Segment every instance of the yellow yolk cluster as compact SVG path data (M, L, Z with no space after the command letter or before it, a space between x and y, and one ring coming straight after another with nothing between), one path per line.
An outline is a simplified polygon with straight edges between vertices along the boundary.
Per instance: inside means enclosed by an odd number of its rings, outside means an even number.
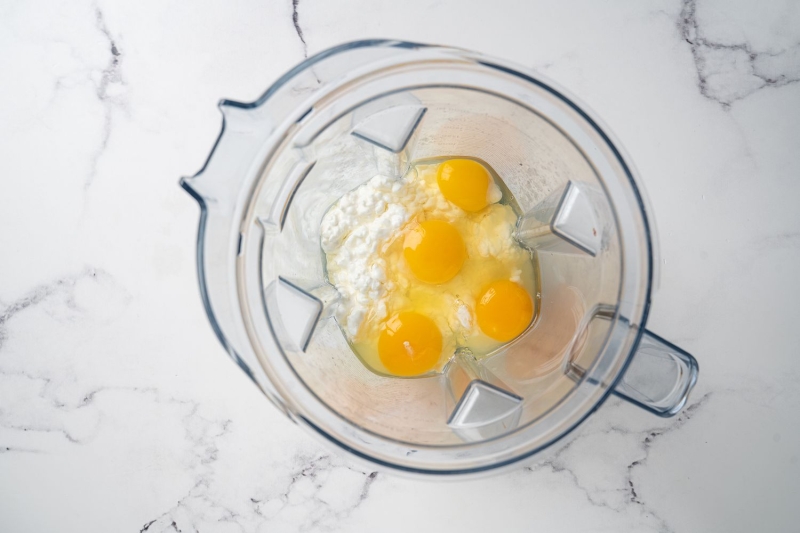
M423 375L440 368L459 346L468 348L479 356L493 351L525 331L533 320L535 308L531 295L536 291L534 269L530 254L514 241L512 234L518 217L511 206L499 203L502 193L490 171L480 163L467 159L450 159L437 164L418 164L401 180L395 206L407 214L407 220L398 231L379 246L375 253L374 264L383 265L380 296L376 301L361 305L369 308L356 334L347 335L355 352L372 369L385 374L406 377ZM328 271L331 280L341 277L341 273ZM346 308L341 315L340 321L346 320Z

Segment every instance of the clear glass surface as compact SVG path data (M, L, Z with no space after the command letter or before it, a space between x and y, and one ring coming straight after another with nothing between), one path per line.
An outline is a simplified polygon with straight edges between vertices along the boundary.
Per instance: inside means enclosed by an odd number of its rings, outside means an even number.
M202 211L198 241L198 268L203 299L212 324L224 347L273 402L295 420L338 447L372 463L403 472L437 475L476 474L516 465L567 435L615 389L617 394L664 417L680 410L696 379L698 365L689 354L644 330L654 283L655 247L649 210L631 164L604 126L582 105L549 80L506 63L467 51L392 41L362 41L327 50L291 70L254 104L222 101L223 131L203 170L182 184L200 203ZM532 252L539 274L538 317L530 329L509 345L478 361L457 354L441 374L418 379L396 379L371 373L353 354L332 315L338 293L326 280L319 231L322 215L341 196L377 174L400 178L414 161L450 156L472 157L486 162L500 175L523 212L515 238Z

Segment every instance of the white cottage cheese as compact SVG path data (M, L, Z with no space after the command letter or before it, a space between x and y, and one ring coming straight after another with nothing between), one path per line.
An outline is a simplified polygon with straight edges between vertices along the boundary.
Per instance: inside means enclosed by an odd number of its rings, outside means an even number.
M329 279L336 287L342 298L336 313L337 318L351 337L355 336L370 309L374 309L377 319L386 317L385 293L393 288L392 283L386 280L386 264L376 253L381 245L390 239L408 221L410 214L409 207L418 204L416 187L405 180L398 180L378 175L356 189L344 195L323 217L321 225L321 245L327 255Z

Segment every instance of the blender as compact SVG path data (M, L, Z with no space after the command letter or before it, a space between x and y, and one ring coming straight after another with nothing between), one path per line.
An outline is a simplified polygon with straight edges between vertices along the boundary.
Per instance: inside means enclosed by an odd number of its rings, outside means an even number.
M201 204L197 262L202 297L211 325L225 349L263 393L290 418L335 447L384 470L438 477L496 472L535 460L544 449L560 442L612 393L659 416L673 416L682 408L697 378L698 366L693 356L644 328L657 278L657 246L652 216L634 167L606 127L582 104L551 81L506 62L464 50L396 41L372 40L341 45L318 54L288 72L254 103L222 101L223 129L203 169L180 183ZM537 271L536 318L523 335L483 357L456 349L441 371L411 380L372 373L353 353L334 316L340 295L327 280L319 228L325 212L343 195L378 174L400 179L416 161L462 156L485 162L500 176L521 212L513 238L530 253Z

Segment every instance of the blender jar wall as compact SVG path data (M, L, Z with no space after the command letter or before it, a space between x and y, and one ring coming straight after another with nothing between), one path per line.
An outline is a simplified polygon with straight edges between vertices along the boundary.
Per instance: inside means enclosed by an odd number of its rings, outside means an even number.
M529 456L567 433L604 399L624 369L639 338L649 302L652 254L642 200L628 164L593 118L551 85L506 65L468 52L393 42L361 42L324 52L290 72L254 105L223 105L230 134L223 135L206 168L185 187L192 189L204 208L198 250L198 263L209 315L232 354L246 361L259 385L278 403L285 403L290 415L330 441L360 457L398 470L442 474L478 472L510 464ZM291 239L306 239L301 221L293 221L293 208L275 210L275 197L300 202L325 167L324 145L333 146L348 124L341 119L372 99L401 92L425 91L424 86L467 88L501 96L525 111L508 115L510 123L533 112L547 119L540 128L556 127L584 159L584 170L568 173L578 183L589 167L610 199L619 235L617 257L623 264L598 270L607 278L592 287L612 287L613 272L625 274L618 281L619 299L609 302L616 311L604 335L580 333L568 351L575 362L575 352L599 352L586 368L575 365L570 380L561 380L570 391L551 409L528 417L539 417L534 424L522 422L517 431L484 442L459 444L434 431L413 432L405 430L388 438L407 410L376 417L351 408L351 414L338 413L324 400L332 398L343 403L348 391L315 390L304 381L303 375L319 387L329 386L316 364L322 361L343 372L339 365L356 364L347 370L360 388L374 377L353 356L324 359L333 352L320 352L318 358L305 357L301 347L283 341L267 317L270 295L294 299L293 286L313 294L322 271L299 260L311 252L311 246L291 247ZM557 190L563 179L552 185L515 191L526 210ZM278 279L269 269L272 260L283 261L295 279L277 287L284 292L261 293ZM395 159L382 158L374 146L363 147L377 168L400 168L410 160L408 152ZM591 292L573 285L542 280L542 288L553 289L554 301L570 300L556 289L571 290L576 302ZM334 348L342 335L323 319L307 348L329 336ZM557 253L539 252L542 270L560 271ZM513 182L514 172L490 152L485 158L508 180ZM553 315L575 318L578 314L568 305L561 309L548 305ZM420 398L437 394L432 384L429 391L419 385ZM299 186L284 187L288 176L296 176ZM365 406L361 392L351 405ZM526 367L522 364L502 364L503 369ZM423 136L411 145L425 147ZM527 376L518 382L535 381L538 376ZM252 368L256 359L265 372ZM543 167L543 175L559 174ZM362 426L351 419L367 420ZM381 394L393 394L381 386ZM304 332L296 327L295 338ZM606 293L594 295L600 301Z
M522 211L530 210L571 181L581 181L597 189L601 186L585 158L558 129L533 112L496 95L469 88L443 87L421 87L368 101L365 105L374 113L412 106L426 110L397 154L351 133L358 131L362 105L334 121L308 145L278 154L277 160L262 177L255 217L268 220L276 204L283 205L283 181L296 182L292 169L310 165L296 160L313 153L313 167L296 187L279 230L274 223L267 228L263 249L263 285L268 286L281 278L310 291L324 284L319 229L323 214L338 198L380 172L398 180L408 167L408 162L444 156L469 156L479 158L497 170ZM519 424L528 425L559 402L575 384L563 370L585 312L601 302L615 302L619 288L619 261L612 219L596 227L605 232L603 249L594 258L578 252L572 255L540 253L536 259L543 264L536 296L539 316L529 331L515 342L479 363L487 366L510 391L523 399ZM318 322L305 350L280 343L293 370L321 401L351 423L382 436L415 445L457 445L461 440L446 423L458 398L447 398L441 376L407 380L374 375L356 359L332 316ZM275 330L287 327L278 308L266 310ZM585 342L580 349L595 356L600 346ZM303 138L302 127L294 135ZM394 156L394 164L384 164Z

